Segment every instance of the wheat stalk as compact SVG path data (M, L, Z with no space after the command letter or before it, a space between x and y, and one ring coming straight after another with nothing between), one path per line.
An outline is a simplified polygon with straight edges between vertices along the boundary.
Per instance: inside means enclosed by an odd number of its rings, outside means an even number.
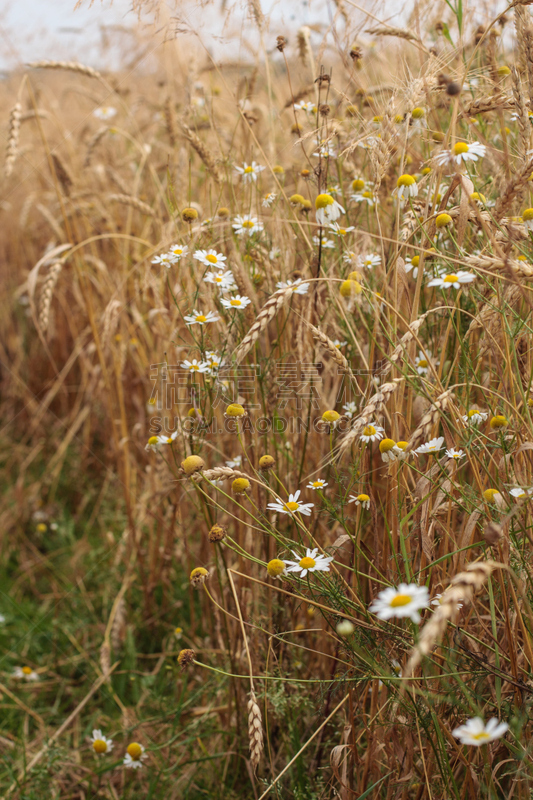
M421 442L427 441L430 437L433 430L440 417L441 413L446 410L453 397L451 390L446 390L437 397L423 416L418 426L409 439L405 452L412 450Z
M498 221L502 218L511 205L515 198L519 198L533 171L533 157L530 156L522 168L507 184L496 202L494 209L494 218Z
M349 449L355 440L369 423L379 414L394 392L395 392L403 378L399 378L391 382L383 384L377 392L371 397L354 423L340 444L338 452L340 458Z
M51 264L43 285L39 300L38 326L42 333L46 333L49 324L50 310L53 293L62 269L62 262L58 261Z
M192 129L181 119L179 124L186 137L194 149L198 154L217 183L224 182L224 175L218 166L216 158Z
M91 138L88 143L87 150L83 164L84 168L89 166L95 149L98 144L109 129L109 126L105 125L99 128Z
M8 141L6 150L5 171L5 176L8 177L12 174L15 162L18 152L18 148L22 110L21 102L17 102L10 112Z
M132 207L144 214L151 217L156 218L157 216L156 212L148 205L137 198L129 195L121 194L112 194L107 197L112 202L114 202Z
M259 763L264 747L262 725L262 716L253 688L250 692L248 703L248 725L250 756L250 761L254 770Z
M42 60L44 61L31 62L26 65L32 69L50 69L57 70L61 69L76 72L91 77L103 80L101 73L94 69L78 62L70 61L62 61Z
M461 603L470 603L478 590L482 588L495 568L500 567L497 562L487 561L469 564L464 571L453 577L449 586L443 594L438 605L427 623L421 630L418 643L413 649L407 664L401 675L406 678L412 677L415 670L424 655L428 655L436 644L442 639L449 621L454 621L459 611Z
M283 306L286 301L293 293L293 287L289 286L279 290L272 295L260 311L256 320L246 335L232 355L232 359L237 364L239 364L255 343L262 332Z

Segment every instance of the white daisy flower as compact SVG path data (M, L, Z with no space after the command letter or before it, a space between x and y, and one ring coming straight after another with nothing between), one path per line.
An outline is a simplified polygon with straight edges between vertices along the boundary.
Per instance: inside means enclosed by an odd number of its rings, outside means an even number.
M224 307L228 309L238 309L242 310L252 302L248 297L239 295L235 295L228 299L224 298L220 301Z
M198 260L206 266L210 267L214 267L218 269L225 269L226 265L224 263L228 258L221 253L217 253L213 248L209 250L198 250L194 253L193 258Z
M379 448L381 455L383 463L395 462L403 453L397 446L395 441L389 438L385 438L380 441Z
M230 291L237 288L234 279L233 273L230 270L218 273L208 272L204 277L204 281L214 284L222 291L220 292Z
M6 622L6 618L5 615L0 613L0 624L4 624Z
M128 745L126 754L123 761L124 767L128 768L137 769L143 767L142 761L148 757L143 746L139 743L133 742Z
M383 428L374 422L365 427L360 437L363 442L372 442L382 440L384 432L384 428Z
M343 341L336 339L335 339L331 341L335 347L339 348L344 346L347 345L347 340L343 340Z
M354 401L349 401L349 402L343 405L343 412L344 410L346 417L347 415L350 419L356 412L357 414L357 403Z
M165 266L168 268L178 260L171 252L167 252L153 258L151 263L159 265L160 264Z
M345 213L344 208L330 195L326 193L318 195L315 201L316 215L316 220L320 225L325 226L338 219L340 215Z
M444 594L440 593L435 594L435 598L431 601L431 605L436 606L441 604L441 600ZM459 609L463 608L464 603L459 601L456 604L457 609Z
M392 195L397 197L400 202L409 197L414 197L418 195L418 186L413 175L405 174L398 177L396 188L393 190Z
M314 103L306 101L300 101L293 106L296 111L303 110L307 113L317 113L317 107Z
M310 481L306 487L306 488L314 490L319 490L325 488L329 484L322 479L318 479L314 481Z
M107 121L111 119L116 115L117 111L114 107L110 106L101 106L93 110L93 116L103 121Z
M336 246L333 241L324 236L323 237L313 236L313 243L318 246L321 245L322 249L332 249Z
M39 681L39 674L30 667L25 666L23 667L16 667L13 673L13 677L31 682Z
M342 237L346 236L351 231L355 230L355 226L349 226L345 228L341 227L338 222L332 222L329 226L333 234Z
M358 266L370 269L379 266L381 263L381 257L376 254L368 254L365 256L358 256L357 261Z
M467 424L473 425L477 425L484 421L488 418L488 413L483 412L478 409L473 408L468 411L467 414L462 417L463 421Z
M533 208L526 208L522 213L522 221L527 232L533 231Z
M268 193L263 197L262 204L263 207L271 207L275 200L277 196L277 194L273 192L269 192L271 193Z
M192 360L194 361L184 360L180 365L181 368L190 372L191 373L204 373L208 372L210 368L209 363L204 361L198 362L197 359Z
M379 593L377 597L369 607L369 611L376 614L379 619L387 620L393 617L403 618L408 616L414 623L419 623L421 619L418 610L429 607L429 593L426 586L419 586L415 584L409 584L401 583L397 588L393 587L389 587Z
M299 501L299 497L302 491L298 490L293 494L289 494L288 500L284 503L281 501L268 504L267 507L280 513L292 514L299 513L309 516L312 514L311 510L315 504L311 503L305 504Z
M463 450L458 450L453 448L445 450L445 454L446 456L451 459L459 460L465 457L466 454L465 454Z
M348 503L354 502L356 506L362 505L360 506L365 509L370 509L370 497L366 494L362 493L356 496L349 495Z
M509 727L507 723L499 722L498 718L492 718L486 725L480 717L476 717L470 719L464 724L455 729L452 733L454 737L458 738L463 745L480 746L500 738L505 734Z
M519 487L515 487L509 491L511 496L517 499L525 499L533 494L533 488L529 488L525 489Z
M156 445L169 445L173 443L176 439L178 434L177 430L168 435L169 434L160 434L156 437L151 437L157 439Z
M211 374L214 374L223 366L224 362L218 354L214 351L206 351L206 360L210 368Z
M379 198L375 197L372 191L368 190L363 190L365 191L353 193L350 198L353 202L362 203L367 203L370 208L372 208L379 203Z
M408 273L412 272L415 279L417 278L419 269L418 269L420 258L421 257L417 255L411 256L406 257L405 262L405 272Z
M285 289L292 286L292 290L295 294L302 295L307 293L309 288L309 283L302 283L301 279L296 279L295 281L287 280L287 282L277 282L275 286L279 289Z
M295 561L285 561L287 568L287 572L299 572L302 578L306 577L307 573L311 573L317 571L323 571L328 572L330 569L330 564L333 558L318 553L318 548L311 550L307 548L305 557L300 557L295 551L291 551L297 560Z
M262 231L264 226L255 216L247 217L240 215L235 218L232 226L237 236L238 235L247 235L251 236L255 233Z
M196 324L203 325L209 323L215 322L219 320L219 318L214 312L210 311L207 314L194 310L191 315L184 316L184 319L187 325L191 325Z
M91 741L94 752L99 755L103 755L112 751L114 745L112 740L107 738L103 735L102 731L98 729L93 729L92 734Z
M322 140L319 147L317 151L312 154L315 157L320 157L325 158L336 157L336 152L331 141Z
M241 467L242 463L242 457L243 456L239 455L232 459L225 462L226 466L232 469L237 469Z
M265 167L256 163L254 160L249 166L245 161L242 167L235 166L234 168L241 176L242 174L243 183L256 182L258 174L263 171Z
M428 442L423 444L413 451L415 455L422 454L435 453L441 450L444 444L444 437L440 437L432 439Z
M435 278L428 282L427 286L436 286L443 289L452 288L459 289L462 284L466 284L472 282L476 276L472 273L464 271L458 271L457 273L445 274Z
M170 255L174 256L175 261L179 261L181 258L185 257L188 253L188 246L184 245L179 245L175 244L177 245L172 245L169 251Z
M463 162L472 161L476 161L480 158L485 156L486 152L486 146L478 142L471 143L461 142L457 142L450 150L446 150L439 153L433 159L436 165L443 166L454 163L459 165Z
M440 362L438 360L434 360L431 351L427 350L425 355L423 351L419 351L418 355L415 359L415 367L417 370L418 374L423 375L427 374L429 370L430 362L434 366L438 366Z

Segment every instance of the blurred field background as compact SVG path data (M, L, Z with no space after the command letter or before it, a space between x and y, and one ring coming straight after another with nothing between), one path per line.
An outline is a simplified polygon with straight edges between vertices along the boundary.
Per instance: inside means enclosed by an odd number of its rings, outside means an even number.
M402 9L337 2L266 6L249 3L136 4L133 15L82 4L83 21L101 14L102 30L49 50L15 45L6 52L0 88L6 152L0 206L0 450L1 456L0 795L21 800L110 798L388 798L530 798L533 787L530 714L533 665L531 595L532 378L531 321L532 243L525 212L532 204L533 23L529 4L421 2ZM405 581L427 586L433 601L418 623L381 620L367 609L381 589ZM238 294L251 300L243 311L227 310L194 252L211 249L225 256ZM451 731L473 716L496 717L510 725L505 737L481 748L462 747ZM273 578L266 564L315 547L333 560L329 571ZM326 192L343 206L345 234L316 224L315 199ZM482 142L486 155L474 162L437 166L433 157L460 142ZM375 422L393 442L407 442L406 456L385 463L378 446L359 438ZM268 504L298 490L313 508L309 517L269 510ZM214 355L228 370L186 374L169 368L192 359L207 363ZM439 435L462 459L411 453ZM427 286L432 278L465 272L474 277L457 290ZM412 175L419 191L402 204L392 195L402 174ZM123 759L132 741L146 749L140 770L124 768ZM168 267L153 260L177 243L189 251ZM113 740L114 748L99 756L90 740L94 729ZM235 231L237 216L262 223L251 236ZM219 318L211 324L189 325L185 318L196 310ZM265 168L249 182L235 168L255 161ZM234 401L248 414L232 426L223 414ZM203 460L194 474L180 464L192 454ZM462 418L478 408L484 421L474 426ZM179 373L181 402L168 388ZM259 459L271 455L272 469L262 469ZM171 443L150 440L176 431Z

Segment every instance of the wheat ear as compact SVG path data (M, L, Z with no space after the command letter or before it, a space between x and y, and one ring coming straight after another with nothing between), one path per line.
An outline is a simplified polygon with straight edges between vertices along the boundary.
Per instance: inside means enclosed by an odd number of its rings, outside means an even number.
M31 62L27 65L29 68L36 69L59 69L76 72L91 77L98 79L102 79L101 73L94 69L78 62L70 61L62 61L42 60L44 61Z
M38 324L39 328L43 334L47 331L49 323L50 310L53 293L62 269L62 263L59 261L50 265L39 299L39 305Z
M22 110L22 106L20 102L17 102L10 112L9 129L8 142L6 150L5 172L6 178L12 174L15 162L18 152L18 148Z
M252 347L268 324L273 319L289 297L293 294L293 287L289 286L279 290L272 295L260 311L256 320L240 344L232 354L232 359L237 364L239 364Z

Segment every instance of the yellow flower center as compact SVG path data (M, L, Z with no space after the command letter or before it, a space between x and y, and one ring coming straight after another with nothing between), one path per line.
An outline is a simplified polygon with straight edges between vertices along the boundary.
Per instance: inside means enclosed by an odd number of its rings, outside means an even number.
M308 570L316 566L316 561L313 559L309 557L305 557L300 560L299 565L302 569L304 569Z
M392 600L390 604L391 608L402 607L408 605L412 601L412 597L410 595L402 594L397 594Z
M469 147L467 143L463 142L458 142L453 146L452 150L455 155L460 155L465 153L469 151Z
M469 418L475 416L473 415L477 415L479 413L477 409L472 409L470 410L469 410L467 415Z
M135 742L129 744L127 748L127 752L134 761L137 761L142 757L143 749L141 745Z
M368 495L364 494L359 494L356 499L361 502L365 502L369 500L370 499Z
M330 205L334 204L334 199L330 195L326 194L321 194L316 197L315 203L316 210L325 208Z
M381 441L379 445L379 449L381 453L387 452L393 449L395 445L395 441L389 438L386 438Z
M364 180L360 179L357 179L352 182L352 186L353 190L358 191L362 190L363 189L365 184Z
M248 166L244 169L244 173L247 174L251 173L253 172L253 168L252 166Z
M107 745L105 741L100 739L98 739L93 742L93 750L98 754L102 754L106 752L107 750Z
M340 228L337 231L338 234L343 236L346 235L346 229Z
M26 666L25 665L22 669L23 674L28 675L29 675L32 673L32 669L30 667Z
M313 487L318 488L322 486L323 485L323 481L319 480L315 481L312 484Z
M450 275L446 275L443 279L445 283L453 283L457 282L458 278L458 276L454 274L448 274Z
M224 279L220 276L219 275L215 277L215 282L218 283L222 283Z
M476 740L477 741L485 741L490 739L490 735L488 733L484 732L480 732L480 733L472 735L472 739Z
M497 494L497 490L492 488L486 489L483 493L484 498L489 502L493 500L495 495Z
M412 175L404 174L398 178L397 185L398 187L405 186L410 186L414 184L415 183L415 179Z
M397 447L403 451L406 449L408 442L404 441L398 441L396 444Z
M533 208L528 208L523 211L522 216L523 220L527 220L528 221L533 220Z
M203 323L206 322L207 318L205 315L204 315L201 314L196 316L196 321L199 322Z
M322 420L326 422L333 423L337 421L340 417L340 414L334 410L329 410L325 412L324 412L322 416Z
M158 438L157 436L153 436L149 438L148 443L150 445L154 445L158 443Z
M370 199L372 196L371 192L367 190L362 193L362 196L365 198Z
M299 503L297 502L291 501L284 504L285 509L291 512L297 511L299 507Z
M372 436L376 434L376 428L371 425L364 427L363 434L365 436Z
M416 255L412 257L411 262L412 266L414 267L418 267L420 259L420 256Z
M236 299L232 299L230 302L231 305L234 306L238 307L239 306L242 304L241 301Z
M216 255L212 254L207 254L206 256L206 260L211 263L214 264L216 264L218 260Z
M249 228L253 227L254 224L252 220L246 220L242 223L242 227Z
M284 571L285 567L285 563L280 559L273 559L268 563L267 568L268 574L272 577L276 577L280 575Z
M199 370L199 366L197 365L192 365L191 368L191 370L197 370L195 371Z

